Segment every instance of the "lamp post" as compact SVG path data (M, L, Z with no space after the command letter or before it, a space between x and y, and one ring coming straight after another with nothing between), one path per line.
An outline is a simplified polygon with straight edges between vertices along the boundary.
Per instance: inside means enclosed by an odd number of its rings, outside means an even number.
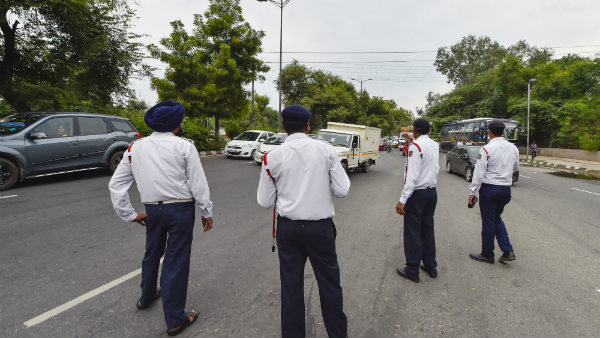
M278 130L281 131L281 122L282 100L282 94L281 90L282 85L281 81L282 69L282 36L283 14L283 8L292 0L256 0L262 2L270 2L274 4L280 8L280 47L279 78L279 105L278 126Z
M526 161L528 161L529 155L530 132L530 105L531 89L531 85L538 81L534 78L533 78L528 81L528 90L527 111L527 135L526 156Z
M360 83L360 93L362 93L363 89L363 82L366 82L374 79L371 78L367 79L359 79L353 78L350 80L352 80L356 81Z

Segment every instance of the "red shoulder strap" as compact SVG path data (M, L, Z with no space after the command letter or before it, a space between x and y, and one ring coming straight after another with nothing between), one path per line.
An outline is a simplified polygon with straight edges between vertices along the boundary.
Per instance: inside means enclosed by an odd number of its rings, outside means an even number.
M263 162L267 173L271 179L275 182L275 180L273 176L271 175L270 171L267 167L267 153L265 153L263 158Z
M485 152L485 153L489 155L488 151L484 148L486 147L482 147L482 148Z
M131 163L131 151L133 144L134 143L131 143L128 148L128 150L127 150L129 154L128 157L129 162Z
M418 149L420 153L420 157L423 158L423 156L422 151L420 147L417 143L413 142L411 143L414 144Z

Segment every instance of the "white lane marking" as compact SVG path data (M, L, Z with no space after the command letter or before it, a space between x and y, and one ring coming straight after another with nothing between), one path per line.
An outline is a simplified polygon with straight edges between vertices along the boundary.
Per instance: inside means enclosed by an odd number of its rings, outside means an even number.
M531 177L523 175L520 175L520 177L522 177L526 178L531 179Z
M11 195L7 196L0 196L0 199L4 199L18 197L18 195Z
M595 195L600 196L600 194L598 193L596 193L580 189L576 188L572 188L573 190L577 190L578 191L587 193Z
M46 312L31 319L23 323L27 328L37 325L63 312L108 290L141 274L142 269L140 268L123 276L88 292L72 300ZM161 258L160 262L161 264L165 258Z
M596 291L600 293L600 289L596 289Z

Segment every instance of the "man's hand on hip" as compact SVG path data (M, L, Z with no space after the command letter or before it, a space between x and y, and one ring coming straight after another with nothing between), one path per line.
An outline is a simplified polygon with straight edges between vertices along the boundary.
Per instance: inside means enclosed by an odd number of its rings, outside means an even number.
M399 201L396 207L396 212L401 215L404 215L405 214L404 207L406 205L400 202Z
M135 222L141 225L141 226L145 226L146 225L145 222L148 216L146 215L148 214L138 214L137 217L131 222Z
M207 217L209 218L202 217L202 225L204 230L202 231L206 232L211 230L212 228L213 222L213 218L211 217Z

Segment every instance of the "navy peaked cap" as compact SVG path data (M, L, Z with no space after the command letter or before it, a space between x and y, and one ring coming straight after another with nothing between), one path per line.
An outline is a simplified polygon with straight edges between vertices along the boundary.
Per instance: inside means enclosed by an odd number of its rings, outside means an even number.
M502 121L498 120L493 120L489 122L488 127L489 128L505 128L505 124Z
M291 105L284 108L281 113L281 117L286 120L308 121L311 117L311 112L306 108L300 105Z
M145 113L144 119L147 125L153 130L159 132L168 132L173 130L180 126L183 121L185 113L185 108L180 102L174 101L162 101L151 108Z
M425 130L429 130L431 127L429 121L423 118L417 118L413 123L413 127L416 129Z

